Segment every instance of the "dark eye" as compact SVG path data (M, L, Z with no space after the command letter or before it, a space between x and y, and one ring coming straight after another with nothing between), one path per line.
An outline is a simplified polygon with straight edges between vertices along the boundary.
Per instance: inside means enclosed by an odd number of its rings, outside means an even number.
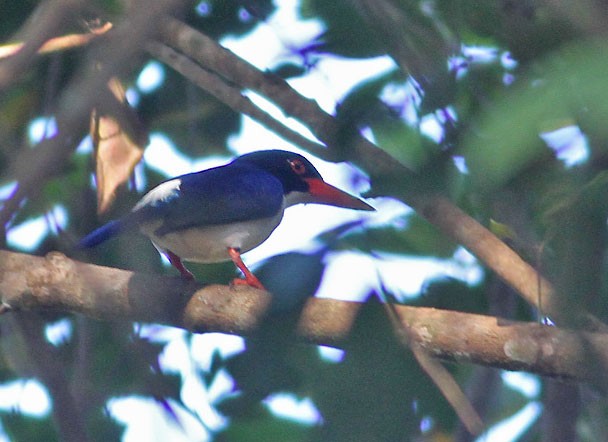
M306 167L302 161L298 159L293 159L295 160L289 160L290 168L291 166L292 171L298 175L302 175L306 173L307 172Z

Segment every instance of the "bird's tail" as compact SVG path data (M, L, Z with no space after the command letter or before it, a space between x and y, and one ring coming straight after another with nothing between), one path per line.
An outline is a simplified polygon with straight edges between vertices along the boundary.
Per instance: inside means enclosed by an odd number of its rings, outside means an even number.
M105 241L111 237L121 232L125 227L124 223L120 220L115 220L109 222L101 227L95 230L80 240L76 246L79 249L81 249L93 247Z

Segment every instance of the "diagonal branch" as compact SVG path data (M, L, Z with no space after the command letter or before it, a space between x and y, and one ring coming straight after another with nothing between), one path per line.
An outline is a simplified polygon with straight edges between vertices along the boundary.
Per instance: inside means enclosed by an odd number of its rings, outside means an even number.
M215 74L202 68L191 59L177 52L164 44L152 41L147 44L147 49L150 54L173 68L195 84L226 104L236 112L242 114L247 115L256 120L275 133L313 153L321 153L326 150L324 146L307 138L284 125L269 114L254 104L249 98L242 94L240 89L226 82Z
M91 29L90 32L82 34L68 34L63 36L51 38L40 46L38 50L38 54L45 54L68 49L71 49L89 44L94 39L102 35L111 30L113 25L108 22L98 28ZM24 48L25 43L12 43L0 46L0 60L6 58L10 57L16 54Z
M18 34L17 40L24 40L14 55L8 60L3 60L0 66L0 90L4 89L23 76L23 74L33 62L37 53L46 42L62 30L64 26L73 16L78 15L86 3L80 0L46 0L39 5L34 13Z
M167 17L161 22L161 34L163 42L175 48L201 66L199 73L192 71L182 73L195 82L201 71L213 73L229 84L256 91L275 103L287 115L293 116L308 127L317 138L328 147L323 151L313 150L315 154L329 161L349 160L368 173L372 180L374 195L382 194L395 197L414 208L417 212L457 242L463 245L516 291L530 304L538 307L539 289L543 300L543 313L559 323L572 324L592 330L606 330L606 326L578 305L570 305L565 308L550 283L494 234L443 196L425 189L424 179L405 167L384 151L357 133L353 133L348 147L343 146L340 127L336 119L322 110L315 102L302 96L283 80L275 76L264 73L226 49L205 35L175 19Z
M152 322L183 328L198 333L214 331L242 335L251 335L263 319L272 299L267 293L249 287L205 286L173 277L140 274L122 270L77 262L55 252L44 258L0 250L0 300L6 309L32 311L55 310L74 312L98 319ZM511 370L522 370L550 377L591 382L604 391L608 391L608 382L601 367L608 365L608 334L574 331L532 323L509 321L494 317L443 310L396 305L394 310L397 318L411 331L411 340L434 356L446 360L479 364ZM337 347L348 345L350 331L364 303L312 298L308 301L294 327L297 338L307 342Z

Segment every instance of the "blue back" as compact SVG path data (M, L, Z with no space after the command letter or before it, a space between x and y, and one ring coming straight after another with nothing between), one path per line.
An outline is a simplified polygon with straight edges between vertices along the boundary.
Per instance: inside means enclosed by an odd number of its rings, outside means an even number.
M156 232L159 236L173 231L200 226L225 224L274 216L282 208L284 193L282 183L272 174L248 165L232 164L178 177L181 183L174 193L166 198L151 201L131 214L138 219L138 223L162 219L163 223Z

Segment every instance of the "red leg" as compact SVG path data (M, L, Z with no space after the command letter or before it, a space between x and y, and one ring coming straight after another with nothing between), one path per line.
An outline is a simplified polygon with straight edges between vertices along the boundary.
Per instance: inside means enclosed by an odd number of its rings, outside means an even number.
M180 273L183 278L189 280L194 280L194 276L183 264L180 257L174 254L173 252L167 250L163 252L165 253L171 265L173 265Z
M255 275L254 276L241 259L240 250L236 248L228 248L228 252L230 257L236 266L241 270L245 277L245 280L237 278L233 280L233 284L237 285L241 285L245 284L262 290L266 290L265 288Z

